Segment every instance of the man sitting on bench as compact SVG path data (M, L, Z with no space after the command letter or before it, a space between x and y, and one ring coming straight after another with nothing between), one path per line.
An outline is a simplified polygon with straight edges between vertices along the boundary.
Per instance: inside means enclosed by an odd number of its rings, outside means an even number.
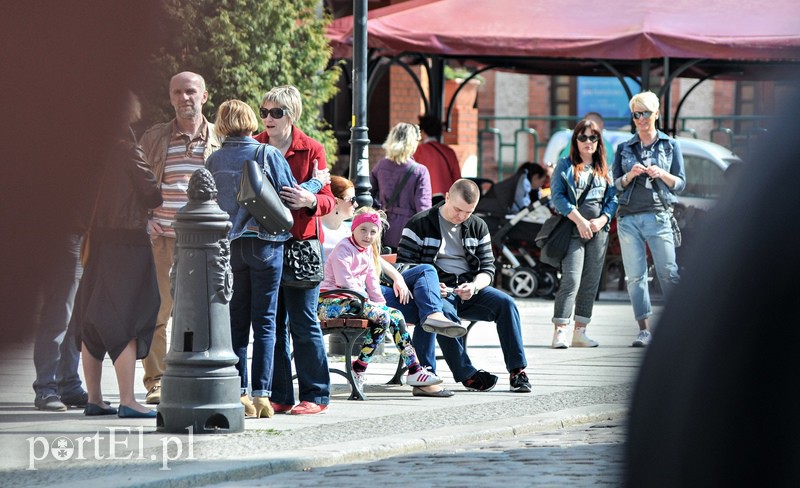
M496 272L488 227L484 221L473 214L480 196L480 190L474 182L460 178L452 185L443 202L414 216L405 226L398 249L397 262L402 263L432 264L438 272L444 312L448 319L458 322L462 319L495 322L507 369L510 375L510 390L514 392L531 393L531 385L524 370L527 364L521 336L521 324L519 312L512 298L491 286ZM439 345L456 381L460 382L470 391L489 391L497 384L498 377L483 370L478 370L472 365L461 340L438 334ZM423 367L430 366L435 372L435 335L417 327L414 331L412 343Z

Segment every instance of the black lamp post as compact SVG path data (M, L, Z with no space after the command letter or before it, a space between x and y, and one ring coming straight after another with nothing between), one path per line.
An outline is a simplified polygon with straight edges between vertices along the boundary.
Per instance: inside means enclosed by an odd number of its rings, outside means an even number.
M367 122L367 0L354 0L353 29L353 88L352 115L350 163L349 177L354 183L358 206L372 206L372 199L370 193L371 186L369 182L369 142Z

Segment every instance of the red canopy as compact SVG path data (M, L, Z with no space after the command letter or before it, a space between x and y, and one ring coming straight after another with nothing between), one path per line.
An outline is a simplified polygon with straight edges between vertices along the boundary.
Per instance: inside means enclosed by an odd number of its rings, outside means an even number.
M755 61L800 61L800 0L755 1L751 0L673 0L668 2L616 0L588 3L582 0L411 0L406 2L368 12L368 46L392 53L407 51L454 57L479 58L546 58L636 60L667 57L674 58ZM340 48L352 44L352 16L335 20L328 33L338 54L345 54Z

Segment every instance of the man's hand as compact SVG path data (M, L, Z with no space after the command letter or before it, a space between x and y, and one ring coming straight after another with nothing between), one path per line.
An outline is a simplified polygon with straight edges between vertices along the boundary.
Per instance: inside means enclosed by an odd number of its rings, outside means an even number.
M477 292L477 285L473 282L467 282L461 284L453 290L456 295L464 301L470 300Z
M296 184L292 187L285 186L281 188L280 195L281 199L285 202L288 207L293 210L297 210L303 208L313 208L316 204L316 199L315 195Z

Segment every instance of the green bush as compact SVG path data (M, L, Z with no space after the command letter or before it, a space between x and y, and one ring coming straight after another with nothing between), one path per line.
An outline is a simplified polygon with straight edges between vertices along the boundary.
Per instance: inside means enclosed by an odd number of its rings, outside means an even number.
M168 84L172 75L182 71L193 71L205 77L210 100L204 107L205 116L213 122L216 107L227 99L241 99L257 110L265 93L274 86L288 84L296 85L303 96L303 114L298 126L310 136L324 144L330 165L335 161L338 150L332 129L321 115L322 106L334 96L337 90L336 83L340 74L339 66L331 63L331 50L324 32L331 19L322 9L320 0L294 0L287 2L256 0L162 0L160 14L156 16L162 41L159 50L153 55L148 68L151 74L147 85L141 91L143 102L143 119L137 126L138 134L154 123L170 120L175 113L169 103Z

